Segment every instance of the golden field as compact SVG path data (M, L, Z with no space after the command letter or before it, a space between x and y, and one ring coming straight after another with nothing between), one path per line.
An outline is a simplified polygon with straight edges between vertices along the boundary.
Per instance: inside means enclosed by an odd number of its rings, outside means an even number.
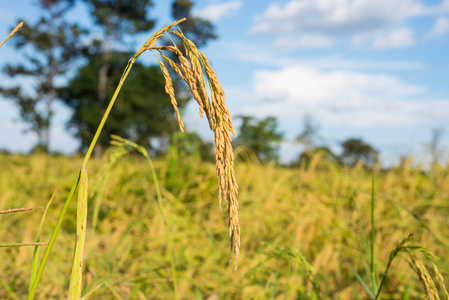
M89 299L244 299L371 299L367 289L376 290L388 263L391 251L412 232L415 238L405 243L425 247L411 255L400 252L393 261L384 283L380 299L425 299L427 285L412 259L421 262L434 280L441 299L446 299L445 290L438 285L439 275L433 268L427 250L433 254L435 263L447 283L449 244L449 166L435 166L428 171L407 161L393 169L368 171L360 165L349 169L323 161L316 155L307 167L292 169L260 164L253 160L237 162L235 170L239 187L241 246L237 272L230 260L229 238L226 215L222 215L219 208L215 165L172 149L167 155L154 161L162 194L164 221L156 197L156 190L147 161L135 152L121 157L112 150L101 160L92 160L89 166L89 208L86 239L83 294ZM0 243L34 242L48 200L56 194L43 223L40 241L48 241L83 158L61 156L0 154L0 209L23 207L43 207L32 211L0 215ZM64 299L67 294L75 245L76 201L72 201L38 288L36 299ZM0 248L0 299L25 299L28 293L34 247ZM370 257L371 238L374 237L374 257ZM371 231L371 212L373 212L375 230ZM46 246L41 246L41 256Z

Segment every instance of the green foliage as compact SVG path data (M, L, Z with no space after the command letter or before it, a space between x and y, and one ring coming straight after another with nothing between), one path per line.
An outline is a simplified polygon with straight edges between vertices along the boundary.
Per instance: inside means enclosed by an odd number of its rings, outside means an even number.
M118 101L99 141L102 146L107 147L110 134L116 134L135 141L150 148L150 138L169 135L178 129L176 118L172 105L164 89L165 82L159 67L153 66L148 67L136 62L123 88L123 92L118 97ZM81 141L81 148L86 149L92 139L105 108L105 103L99 100L96 92L99 82L99 68L103 62L98 56L92 55L85 66L81 67L75 76L64 89L59 90L61 97L66 104L74 110L69 124L74 130L76 135ZM111 98L126 66L127 59L132 55L128 53L114 53L110 61L107 75L109 79L106 91L107 98Z
M373 166L377 163L378 159L378 154L377 150L370 145L364 142L360 139L351 138L347 140L342 143L343 152L340 157L341 161L349 166L353 166L359 162L363 162L366 166Z
M242 122L239 129L239 134L235 142L236 146L244 145L254 152L255 154L261 162L278 161L278 150L284 134L278 131L278 126L277 119L273 117L268 117L259 121L253 117L247 116L240 116L239 118Z
M187 20L180 24L180 28L187 38L188 38L199 48L206 45L211 39L216 39L217 37L214 26L210 21L199 18L192 15L191 10L193 6L193 2L189 0L174 0L172 6L172 15L173 19L178 20L185 17Z
M150 30L154 27L155 21L148 18L148 12L153 5L153 0L122 0L118 1L104 0L81 0L88 5L92 17L95 23L101 27L102 27L107 42L111 42L111 38L115 41L120 41L127 34L134 34Z
M60 76L66 74L73 61L81 54L80 39L86 32L77 25L68 22L62 18L73 7L73 1L51 0L41 0L38 2L43 14L34 25L30 23L26 25L16 34L12 40L18 50L25 54L26 59L17 64L7 64L3 70L10 77L22 77L31 78L36 81L35 87L32 93L27 93L20 87L0 88L0 92L6 97L11 99L18 106L21 118L28 125L29 129L38 135L39 143L42 148L48 149L50 142L49 130L53 113L53 104L57 97L55 80Z

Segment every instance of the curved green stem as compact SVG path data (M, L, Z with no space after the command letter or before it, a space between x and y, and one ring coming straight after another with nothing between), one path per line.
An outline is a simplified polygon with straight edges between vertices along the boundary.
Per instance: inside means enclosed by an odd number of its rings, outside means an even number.
M49 256L66 213L75 191L78 186L80 178L80 172L79 172L76 180L72 187L72 188L62 210L48 245L45 252L40 266L37 273L34 281L31 286L30 291L28 298L29 300L34 299L38 284L42 275ZM120 81L108 106L99 125L92 141L86 154L83 162L82 167L86 167L88 161L92 153L93 149L96 144L100 134L114 104L123 84L131 69L136 59L136 56L133 56L129 61Z
M99 125L92 141L85 156L82 167L86 167L88 160L89 160L95 145L103 128L110 113L123 84L131 69L136 59L136 56L133 56L129 61L127 65L119 83L107 108Z

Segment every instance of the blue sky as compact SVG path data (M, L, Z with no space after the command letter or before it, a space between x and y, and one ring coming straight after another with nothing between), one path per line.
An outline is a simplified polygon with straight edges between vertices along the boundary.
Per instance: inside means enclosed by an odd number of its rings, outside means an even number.
M195 1L195 14L214 22L219 38L203 49L214 67L226 93L228 105L233 116L250 115L260 118L270 116L276 116L287 141L281 146L284 160L294 157L302 148L292 141L301 132L303 116L308 114L319 124L321 141L337 151L339 143L350 137L361 137L378 149L385 162L395 162L400 155L414 155L423 159L425 151L424 145L430 141L432 128L448 129L449 111L449 56L449 0L287 0L271 1L211 0L207 1ZM18 118L16 109L6 100L0 99L0 148L27 151L37 141L33 134L22 134L23 124L12 121ZM0 33L5 37L18 18L27 19L40 13L30 0L2 1L0 13ZM78 144L65 130L64 124L71 112L59 104L52 131L52 149L72 152ZM184 118L188 128L199 131L206 138L211 136L206 122L198 117L197 109L193 101ZM170 1L155 1L155 8L150 12L158 21L157 28L170 23ZM0 63L21 58L7 43L1 50ZM87 14L81 6L71 14L70 18L87 22ZM129 46L138 48L149 35L138 36ZM448 133L442 139L442 147L449 149ZM2 75L1 80L6 83L11 82ZM150 63L151 56L142 58Z

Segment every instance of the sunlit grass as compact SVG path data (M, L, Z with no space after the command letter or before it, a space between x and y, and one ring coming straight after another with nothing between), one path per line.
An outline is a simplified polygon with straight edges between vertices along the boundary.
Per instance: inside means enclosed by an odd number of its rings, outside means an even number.
M247 213L240 215L240 222L245 229L239 268L236 274L228 261L228 243L225 230L226 222L215 203L217 198L215 166L177 152L155 160L154 165L159 181L164 209L175 255L179 299L218 297L222 299L289 299L302 297L308 299L366 299L370 296L345 262L349 262L368 284L371 279L363 274L370 265L360 229L365 227L367 238L371 239L372 174L359 167L347 171L335 165L324 164L318 158L306 169L288 169L251 163L238 163L236 171L240 187L241 206ZM88 231L85 254L85 294L94 297L174 299L171 252L167 243L164 221L159 211L156 188L153 182L150 169L143 157L132 154L121 158L111 167L99 210L96 230ZM388 172L374 170L375 186L375 238L374 243L377 277L382 279L391 253L410 233L414 234L413 243L430 250L437 257L436 264L445 278L449 269L447 262L449 241L448 218L448 166L426 172L409 164ZM55 190L59 199L64 198L70 189L70 174L83 158L39 156L0 155L0 163L4 166L0 174L0 207L25 206L45 206ZM74 204L69 210L37 294L38 298L62 297L67 291L74 240L76 209ZM398 253L388 272L380 299L424 299L425 291L420 279L407 263L408 257ZM1 290L0 298L5 298L10 290L20 298L27 296L33 248L12 248L1 252L8 264L0 264L0 280L10 288ZM15 214L1 215L0 241L34 241L41 215L32 212L24 218ZM52 202L42 229L41 241L47 240L63 203ZM108 161L106 156L104 161L93 160L90 168L90 185L97 186L103 178L99 172ZM433 277L441 298L445 299L430 261L422 260ZM94 212L90 209L88 217L88 229ZM357 202L361 225L353 203ZM94 191L90 191L89 204L93 199ZM354 192L354 200L351 194L351 185ZM50 164L59 168L48 168Z

